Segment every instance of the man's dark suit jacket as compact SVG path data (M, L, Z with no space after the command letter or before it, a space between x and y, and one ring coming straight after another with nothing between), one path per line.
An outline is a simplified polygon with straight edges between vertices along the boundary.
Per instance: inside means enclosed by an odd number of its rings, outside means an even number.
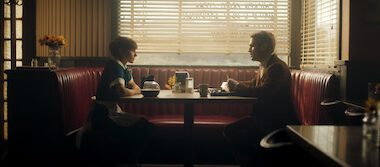
M258 97L258 102L254 105L253 112L250 114L257 119L258 124L267 130L270 131L280 128L285 127L285 125L294 124L299 124L295 111L293 109L293 105L291 97L291 76L289 68L285 63L274 54L270 58L267 63L264 67L262 76L259 80L256 85L251 88L245 89L237 89L238 94L245 96L249 96Z

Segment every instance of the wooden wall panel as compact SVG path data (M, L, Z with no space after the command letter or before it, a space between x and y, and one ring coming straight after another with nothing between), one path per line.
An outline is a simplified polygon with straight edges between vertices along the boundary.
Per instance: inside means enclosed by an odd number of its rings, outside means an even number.
M67 39L68 45L67 47L61 48L60 52L62 57L104 57L109 55L108 50L108 43L110 42L111 32L111 1L107 0L36 0L36 32L37 40L41 38L45 35L63 35ZM37 56L42 57L47 57L47 47L39 45L38 40L37 42Z

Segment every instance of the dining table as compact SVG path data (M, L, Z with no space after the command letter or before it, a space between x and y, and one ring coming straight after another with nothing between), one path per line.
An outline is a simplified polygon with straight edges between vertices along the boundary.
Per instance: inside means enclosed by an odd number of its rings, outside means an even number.
M289 135L293 142L298 145L327 166L362 167L377 167L380 165L379 148L375 142L380 142L380 135L369 137L363 134L364 126L346 126L324 125L288 125L286 128Z
M176 93L171 90L160 90L159 94L155 97L145 97L141 94L130 96L120 97L118 100L119 103L132 103L130 102L137 103L175 103L184 105L184 122L185 144L184 142L185 148L185 153L184 167L190 167L194 166L194 148L193 137L194 115L194 105L197 104L222 103L226 104L227 103L249 103L253 105L257 101L256 97L227 96L212 96L209 94L205 97L201 97L197 89L190 93Z

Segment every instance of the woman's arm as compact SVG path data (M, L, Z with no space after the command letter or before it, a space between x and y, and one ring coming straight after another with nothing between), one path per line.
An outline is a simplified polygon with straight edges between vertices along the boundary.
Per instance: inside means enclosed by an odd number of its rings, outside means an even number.
M121 96L130 96L138 94L142 93L141 92L141 90L137 84L132 80L128 83L127 87L126 87L122 84L118 84L114 86L114 87L118 93L120 97Z

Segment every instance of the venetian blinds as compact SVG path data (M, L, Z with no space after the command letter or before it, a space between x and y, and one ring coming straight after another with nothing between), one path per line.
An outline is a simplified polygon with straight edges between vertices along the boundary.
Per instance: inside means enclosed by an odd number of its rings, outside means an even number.
M161 1L153 0L120 0L118 33L122 36L128 36L136 40L139 45L139 52L150 52L173 53L181 54L184 53L212 53L223 54L242 53L247 54L250 35L255 32L261 30L271 31L275 34L277 41L277 54L284 56L288 56L290 45L289 39L290 11L290 0L218 0L214 1L194 0L165 0Z
M302 39L301 46L302 44L301 57L301 67L326 68L332 68L334 65L334 61L339 59L338 53L339 39L339 0L305 0L303 5L302 18Z

